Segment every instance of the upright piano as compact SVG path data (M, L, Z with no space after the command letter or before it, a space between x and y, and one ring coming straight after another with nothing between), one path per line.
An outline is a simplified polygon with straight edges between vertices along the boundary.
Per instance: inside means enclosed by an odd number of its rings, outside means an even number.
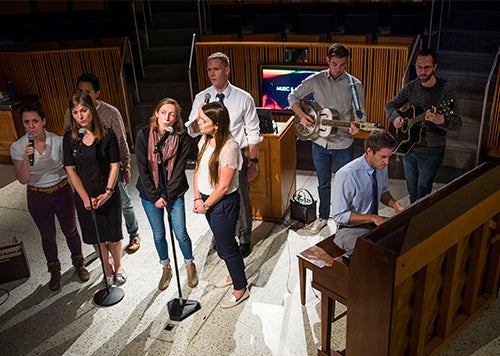
M458 178L427 197L420 200L357 240L349 266L344 263L341 256L343 251L333 243L332 236L298 254L302 304L305 302L305 270L312 270L312 287L321 292L321 344L318 355L337 354L330 347L331 329L335 300L347 306L347 330L345 355L426 355L435 353L444 346L497 298L500 276L500 167L490 163L482 165Z

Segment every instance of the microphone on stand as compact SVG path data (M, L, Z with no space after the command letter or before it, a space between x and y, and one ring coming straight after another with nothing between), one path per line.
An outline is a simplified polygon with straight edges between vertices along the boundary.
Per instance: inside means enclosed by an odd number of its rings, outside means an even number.
M204 97L205 98L204 100L205 104L208 104L211 97L210 93L206 93Z
M34 147L34 139L33 135L29 134L28 137L29 145L30 147ZM29 153L28 159L29 157L29 165L32 166L34 165L34 153L30 154Z
M160 151L161 151L165 143L165 142L169 135L173 133L174 131L173 127L169 126L166 130L164 134L160 140L156 145L154 149L153 153L156 154Z

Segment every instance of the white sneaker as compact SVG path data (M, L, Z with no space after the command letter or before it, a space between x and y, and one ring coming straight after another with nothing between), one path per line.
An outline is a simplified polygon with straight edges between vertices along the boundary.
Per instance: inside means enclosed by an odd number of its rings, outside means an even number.
M327 220L321 218L317 218L311 225L309 230L313 233L316 234L320 232L327 224Z

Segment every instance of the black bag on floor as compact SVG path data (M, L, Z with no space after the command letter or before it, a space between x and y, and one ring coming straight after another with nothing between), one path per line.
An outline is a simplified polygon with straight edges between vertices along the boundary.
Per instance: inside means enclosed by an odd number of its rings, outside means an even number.
M290 201L291 210L290 211L290 218L306 223L310 223L316 219L316 201L311 194L307 189L302 188L297 190L294 195Z
M10 282L18 279L30 277L30 273L28 261L24 247L23 242L18 242L14 237L14 243L11 245L0 247L0 283Z

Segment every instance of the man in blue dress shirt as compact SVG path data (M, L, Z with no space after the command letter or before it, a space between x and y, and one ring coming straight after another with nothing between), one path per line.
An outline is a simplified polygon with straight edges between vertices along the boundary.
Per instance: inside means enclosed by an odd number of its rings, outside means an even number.
M353 250L358 237L367 233L374 227L382 223L387 219L378 215L378 206L379 202L394 209L395 214L401 212L405 208L391 196L388 184L388 168L389 158L392 154L397 142L391 134L386 131L378 129L370 133L364 142L364 154L345 165L336 173L332 192L333 218L338 227L334 240L339 247L347 251Z

